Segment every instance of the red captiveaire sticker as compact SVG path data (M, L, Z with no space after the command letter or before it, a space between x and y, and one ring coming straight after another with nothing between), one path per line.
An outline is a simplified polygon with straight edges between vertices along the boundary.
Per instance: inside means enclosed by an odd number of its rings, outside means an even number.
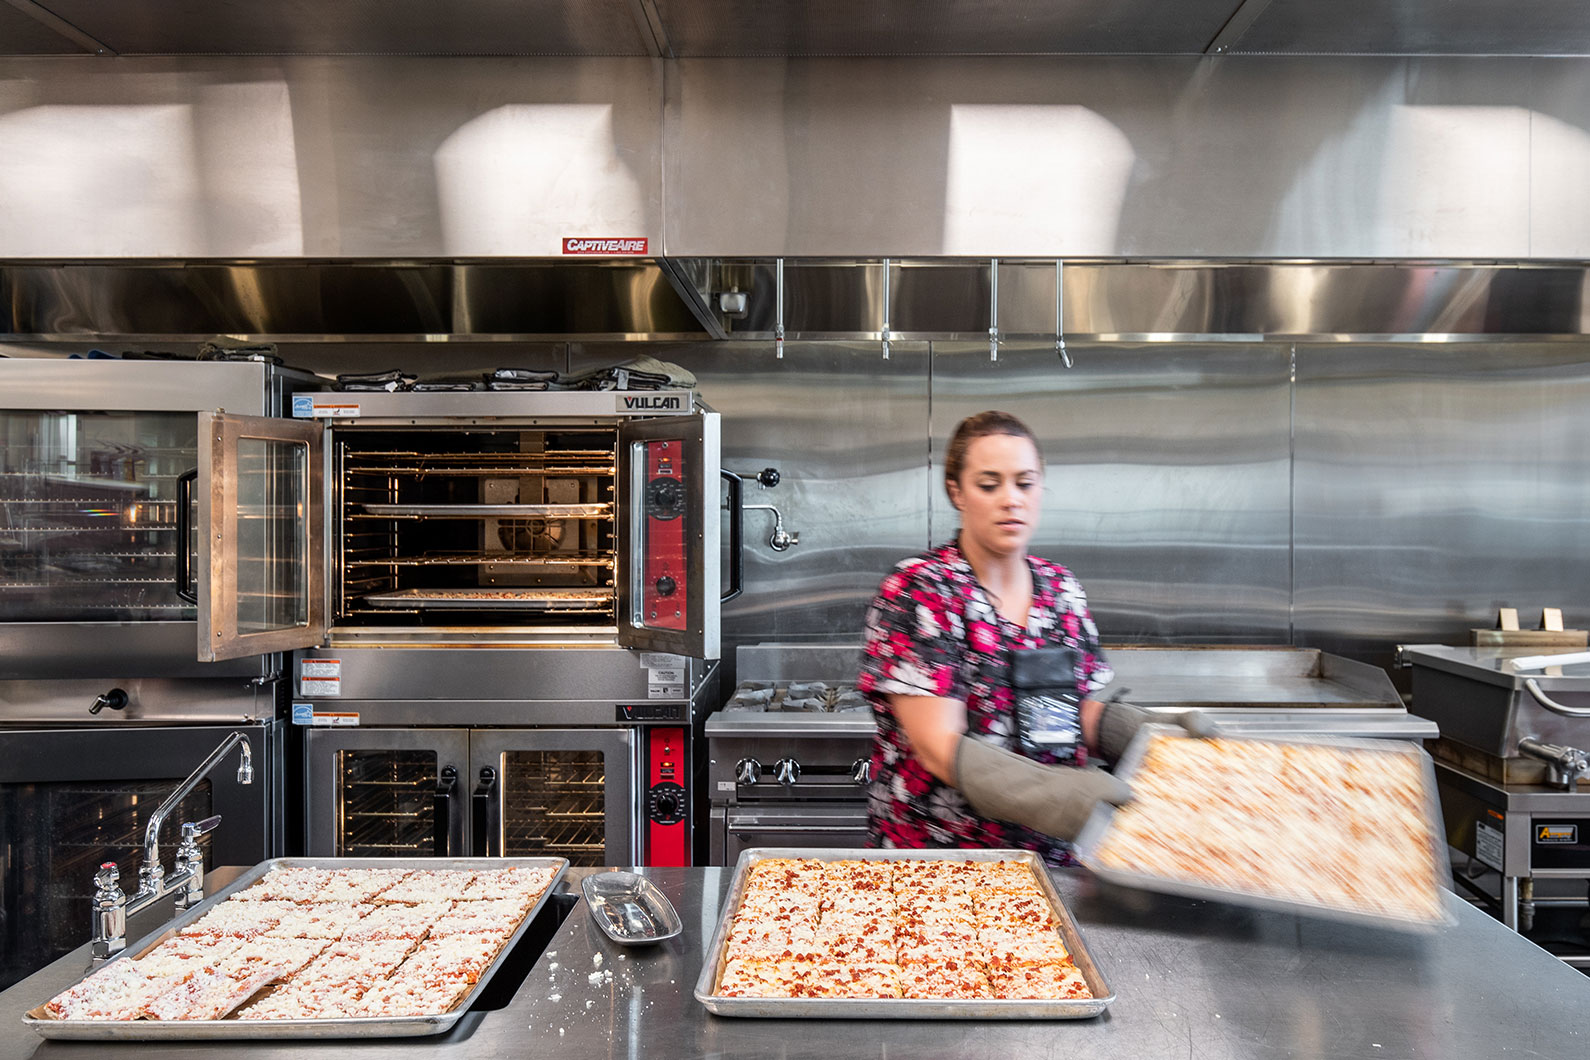
M648 253L649 239L644 237L636 238L615 238L565 237L562 241L562 252L566 255L644 255Z

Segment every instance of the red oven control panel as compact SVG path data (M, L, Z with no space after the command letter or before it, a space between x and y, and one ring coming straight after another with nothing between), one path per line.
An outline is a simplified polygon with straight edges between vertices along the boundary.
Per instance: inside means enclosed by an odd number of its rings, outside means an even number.
M681 443L675 440L656 440L645 443L644 533L641 586L642 620L644 625L659 629L686 630L688 618L688 581L686 565L687 493Z
M645 730L644 737L647 741L646 828L643 863L650 866L691 866L689 815L688 766L686 732L683 728L658 727Z

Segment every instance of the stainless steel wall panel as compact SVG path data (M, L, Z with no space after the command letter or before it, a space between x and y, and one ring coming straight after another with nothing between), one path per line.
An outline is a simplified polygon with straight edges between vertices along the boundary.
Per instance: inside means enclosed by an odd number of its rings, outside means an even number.
M1541 606L1563 606L1568 624L1582 627L1590 618L1590 574L1583 561L1590 504L1584 485L1586 452L1590 452L1590 347L1579 345L1374 346L1298 347L1296 397L1296 642L1389 664L1391 645L1400 642L1467 642L1468 628L1492 626L1497 606L1517 606L1525 623L1538 621Z
M660 129L661 65L649 59L445 59L395 58L119 60L86 76L78 60L12 59L0 64L0 196L9 206L0 216L0 256L27 258L150 258L556 256L564 236L634 236L661 243Z
M1551 55L1582 54L1590 49L1590 7L1556 0L1511 0L1503 5L1490 0L1340 0L1324 5L1312 0L1271 0L1253 26L1232 47L1233 52L1312 54L1324 53L1479 54Z
M1531 64L1530 164L1531 254L1542 259L1585 257L1584 247L1590 246L1590 200L1584 189L1590 186L1590 78L1590 59L1539 61ZM1590 20L1590 7L1579 7L1574 10ZM1590 307L1590 292L1586 292L1585 304Z
M40 0L45 7L124 54L274 54L565 55L649 55L652 49L641 37L627 0L482 0L442 4L419 0L358 0L321 3L311 0L145 0L132 4L108 4L92 0Z
M1541 168L1582 165L1582 60L1105 56L980 59L476 59L344 57L124 59L86 67L83 59L13 58L0 61L0 194L0 258L446 258L559 256L566 235L647 237L650 253L679 257L1009 257L1530 259L1532 232L1553 233L1551 255L1587 257L1583 204Z
M666 149L668 253L681 256L828 255L880 256L1427 257L1528 256L1530 59L1310 59L1071 58L1069 59L724 61L682 60L670 66Z
M863 5L839 0L768 0L750 5L719 0L655 0L676 53L682 56L800 56L977 55L1110 52L1202 53L1240 0L1189 0L1168 9L1152 0L1119 0L1104 7L1086 0L935 0L874 0Z
M1082 581L1102 634L1108 641L1286 643L1289 638L1289 469L1290 411L1288 347L1271 344L1125 345L1078 344L1070 348L1076 367L1065 370L1050 347L1003 347L993 363L984 344L933 344L932 477L932 538L936 542L952 537L959 522L942 489L943 455L952 431L962 417L992 407L1020 416L1038 434L1047 468L1042 517L1032 551L1069 566Z
M695 372L703 399L722 415L722 466L746 475L770 466L780 469L781 482L769 490L747 481L745 504L774 504L801 541L781 554L768 546L773 514L763 511L745 512L745 594L722 607L723 655L727 664L737 643L793 639L855 639L860 635L865 607L892 564L927 547L929 366L926 343L896 343L887 362L875 343L787 343L783 360L775 359L772 343L723 343L653 347L650 352ZM578 345L571 347L572 371L620 361L630 350Z

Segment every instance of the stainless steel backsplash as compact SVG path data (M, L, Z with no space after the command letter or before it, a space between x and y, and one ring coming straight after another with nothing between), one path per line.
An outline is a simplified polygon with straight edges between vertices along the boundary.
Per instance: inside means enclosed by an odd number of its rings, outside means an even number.
M1590 341L1530 343L1072 343L1073 369L1064 369L1051 346L1004 347L991 363L986 343L895 343L886 362L877 343L791 343L780 361L767 341L647 347L697 373L704 398L723 414L724 467L744 473L777 466L783 479L773 489L747 488L747 502L776 504L801 543L781 554L768 548L771 513L746 513L746 593L724 609L725 658L736 644L773 640L855 640L876 584L895 561L952 535L956 525L941 486L943 448L958 418L982 408L1004 408L1026 419L1040 436L1048 467L1044 513L1034 551L1071 566L1082 580L1107 643L1297 643L1388 665L1394 644L1410 641L1466 642L1469 627L1491 625L1498 605L1516 606L1530 623L1543 606L1562 606L1570 626L1590 622L1590 490ZM622 359L637 347L571 346L572 369Z

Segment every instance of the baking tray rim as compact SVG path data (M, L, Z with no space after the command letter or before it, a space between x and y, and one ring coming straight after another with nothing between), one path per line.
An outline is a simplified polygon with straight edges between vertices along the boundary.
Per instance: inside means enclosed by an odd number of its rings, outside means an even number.
M1080 929L1059 894L1040 856L1033 851L1001 848L952 848L888 849L752 847L741 851L719 918L705 952L706 957L693 992L698 1002L715 1015L760 1018L967 1019L1083 1019L1098 1016L1116 999L1090 951ZM779 857L820 860L875 860L1024 861L1032 868L1059 921L1062 937L1095 997L1088 999L959 999L731 998L713 993L721 975L728 928L742 901L750 869L755 862Z
M556 857L486 858L338 858L290 856L266 860L252 867L216 893L146 935L103 964L80 977L72 986L110 965L148 951L237 892L243 890L277 867L336 868L556 868L553 878L493 960L465 995L446 1014L396 1017L351 1017L292 1020L217 1020L155 1021L58 1020L43 1015L45 1000L27 1011L21 1021L45 1038L63 1040L216 1040L419 1037L445 1033L464 1015L539 914L567 874L568 859Z
M508 597L426 596L427 592L466 593L472 590L432 590L412 588L385 593L368 594L359 598L364 603L377 608L407 608L422 604L428 609L496 610L517 609L554 611L588 605L612 604L616 598L616 592L581 589L526 589L526 593L540 594L533 597ZM561 592L569 594L586 593L585 599L569 595L554 595ZM512 590L480 590L484 592L507 592Z
M1075 857L1098 878L1122 886L1204 900L1211 900L1276 912L1315 917L1376 928L1391 928L1414 934L1430 934L1457 923L1443 896L1441 917L1425 919L1353 910L1305 900L1247 892L1234 888L1198 883L1100 865L1096 852L1108 831L1117 807L1100 802L1077 837L1073 850ZM1267 734L1262 736L1233 736L1224 738L1297 746L1326 746L1405 754L1418 757L1425 792L1424 807L1426 823L1441 820L1431 756L1411 741L1345 737L1287 737ZM1175 739L1198 739L1179 727L1160 724L1143 725L1115 766L1115 775L1130 782L1140 765L1153 736L1160 735ZM1441 828L1430 828L1437 893L1449 891L1450 862Z
M466 518L496 517L565 519L570 518L601 518L611 516L613 509L611 502L547 504L360 504L362 513L379 517L424 517L428 516Z

